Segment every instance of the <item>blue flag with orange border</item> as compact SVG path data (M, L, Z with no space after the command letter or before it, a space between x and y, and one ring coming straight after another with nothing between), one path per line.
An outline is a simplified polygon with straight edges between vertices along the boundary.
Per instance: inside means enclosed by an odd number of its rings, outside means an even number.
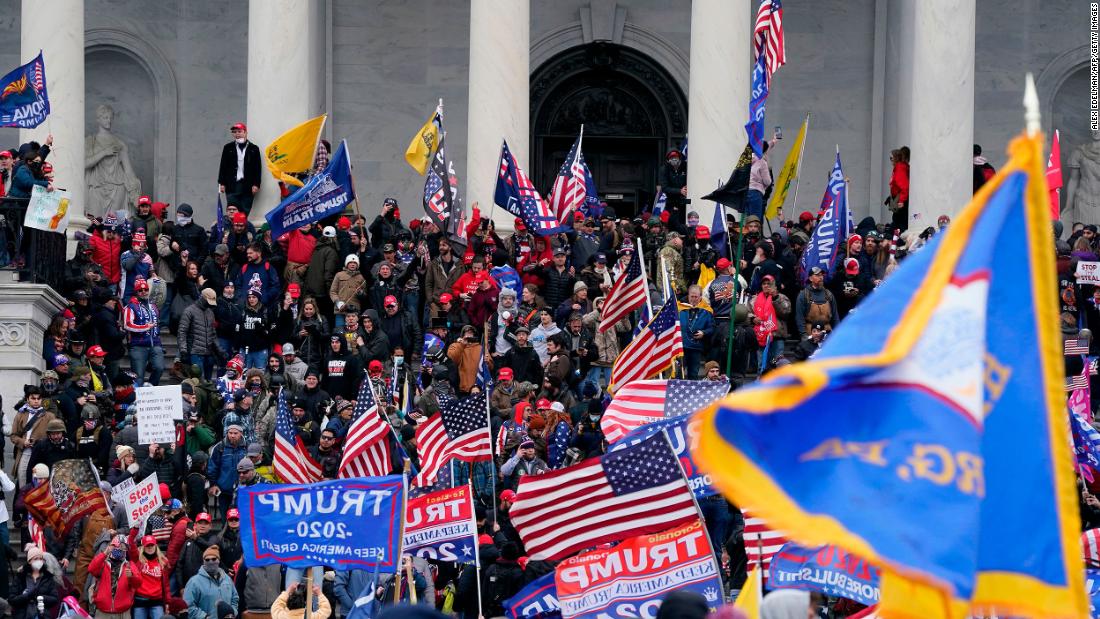
M44 121L51 111L46 84L43 56L41 51L33 60L13 70L0 78L0 127L34 128Z
M881 612L887 616L946 618L993 612L1030 617L1087 617L1074 463L1064 409L1064 382L1053 247L1040 135L1015 139L1008 162L931 246L909 257L833 334L812 361L783 368L699 413L701 422L695 460L724 494L803 545L835 544L883 567Z

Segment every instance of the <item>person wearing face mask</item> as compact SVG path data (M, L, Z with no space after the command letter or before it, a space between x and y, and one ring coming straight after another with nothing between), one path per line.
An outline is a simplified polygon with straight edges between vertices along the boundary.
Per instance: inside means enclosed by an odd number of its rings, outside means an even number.
M134 604L134 595L141 582L141 578L131 563L127 559L127 544L123 535L116 535L102 552L96 555L89 566L89 573L98 580L94 595L94 601L97 611L97 617L127 617Z
M76 458L76 447L66 436L67 430L63 421L54 418L46 426L46 441L36 441L32 449L29 465L29 469L40 463L51 468L58 462L65 459Z
M15 588L20 592L7 598L8 602L11 606L13 619L24 619L38 616L37 607L38 598L42 596L47 612L42 616L54 616L60 599L57 583L45 565L45 559L43 551L35 546L29 546L27 553L27 563L19 573L15 582Z
M112 433L104 428L100 420L101 416L99 409L94 403L85 404L81 412L81 424L76 433L76 453L78 458L91 458L101 473L108 471L111 459L113 440Z
M208 254L207 232L193 221L193 207L186 203L181 203L176 210L176 219L173 227L174 239L170 245L171 251L178 255L187 250L189 259L201 265L205 260Z
M670 214L670 228L681 232L684 224L684 216L683 212L687 191L687 165L681 153L674 148L666 153L666 162L659 171L657 191L666 195L666 209Z
M241 536L239 511L235 508L228 510L226 516L226 525L218 536L216 544L220 551L222 569L226 571L231 577L235 576L235 566L243 555Z
M239 597L232 580L220 566L221 556L219 547L215 545L208 548L202 554L203 568L187 582L183 595L184 600L188 607L188 618L193 619L204 619L217 617L217 607L219 602L228 603L232 608L234 613L238 612Z
M219 165L218 178L219 191L225 194L227 203L236 205L246 216L250 213L255 196L259 191L262 176L260 164L261 154L257 145L249 141L247 135L247 126L243 123L237 122L229 128L233 140L224 145Z
M212 530L212 516L204 511L197 514L192 527L185 532L186 538L180 556L179 563L175 565L175 571L180 582L187 582L204 567L203 555L208 548L217 544L218 533Z
M108 510L99 509L84 517L80 525L80 538L73 580L76 589L81 595L81 600L84 600L85 584L91 559L96 553L97 542L102 543L107 540L102 537L113 534L116 520L109 511L113 508L111 495L112 485L102 480L99 485L99 490L103 494ZM125 521L125 512L123 507L122 520Z

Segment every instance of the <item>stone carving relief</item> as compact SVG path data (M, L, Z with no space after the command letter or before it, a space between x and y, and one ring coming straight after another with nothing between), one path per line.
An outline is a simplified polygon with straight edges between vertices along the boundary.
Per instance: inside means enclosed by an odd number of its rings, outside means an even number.
M28 337L28 326L22 323L0 322L0 347L18 347L26 345Z

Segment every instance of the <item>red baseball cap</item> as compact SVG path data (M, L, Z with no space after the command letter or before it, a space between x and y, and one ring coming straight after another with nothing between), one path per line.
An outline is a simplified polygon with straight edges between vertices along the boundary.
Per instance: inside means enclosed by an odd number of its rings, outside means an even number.
M584 213L580 212L581 211L576 211L574 214L574 219L576 222L580 222L584 220L585 218Z
M242 130L247 131L247 127L245 123L237 122L239 123L236 123L231 126L231 130Z
M489 280L489 274L485 271L479 271L475 276L475 281L479 283Z
M719 258L716 263L716 267L719 271L723 270L727 268L731 265L731 261L726 258Z
M500 500L503 501L512 502L516 496L516 494L513 490L507 489L500 493Z
M493 541L492 537L487 534L481 534L478 538L478 545L492 545Z
M137 205L150 205L151 207L152 202L150 197L143 195L137 201Z
M512 369L507 367L503 367L505 368L501 368L498 374L498 380L512 380L514 375Z
M232 224L247 224L247 216L243 213L238 211L233 215Z
M351 227L351 222L349 218L345 216L341 216L337 222L337 227L342 230L349 230Z
M813 214L808 211L803 211L799 216L799 221L800 223L808 221L812 221L814 218Z
M141 546L153 546L157 545L156 538L152 535L144 535L141 540Z
M397 305L397 300L395 296L391 295L387 295L384 299L384 306Z
M526 231L526 226L522 218L516 217L514 223L514 228L518 231Z
M107 353L104 350L100 345L94 345L87 350L87 355L91 357L105 357Z
M549 409L551 407L551 403L547 398L542 398L537 401L536 406L537 410Z
M233 508L228 510L226 516L227 520L236 519L240 519L239 509Z
M198 522L208 522L208 523L212 521L211 514L204 512L197 514L195 521Z
M711 235L708 226L698 225L696 228L695 233L697 239L709 239Z
M171 491L166 483L159 483L159 491L163 502L166 502L172 499Z
M297 299L300 297L301 293L300 285L296 283L292 283L287 286L287 291L290 295L292 299Z
M3 150L5 151L0 151L0 157L3 157L12 158L13 156L11 152L7 150Z
M855 275L859 274L860 270L859 262L854 258L849 258L845 260L845 272L850 275Z
M450 303L453 299L452 295L448 293L442 293L439 300L441 304Z

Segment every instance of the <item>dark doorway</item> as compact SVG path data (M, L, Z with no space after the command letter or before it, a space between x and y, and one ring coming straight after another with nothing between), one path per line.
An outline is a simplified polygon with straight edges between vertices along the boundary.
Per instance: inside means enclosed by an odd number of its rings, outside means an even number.
M687 117L686 98L665 70L643 54L631 49L608 43L595 43L566 51L551 59L533 73L531 85L533 176L538 187L549 189L582 124L584 128L582 150L599 188L600 196L620 215L633 214L649 209L654 197L658 168L667 150L680 144L686 131Z

